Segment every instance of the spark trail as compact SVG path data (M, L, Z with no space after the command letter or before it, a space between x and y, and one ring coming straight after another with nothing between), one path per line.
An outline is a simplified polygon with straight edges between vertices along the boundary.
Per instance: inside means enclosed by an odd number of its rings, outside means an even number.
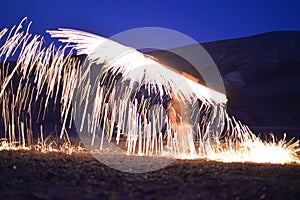
M52 103L60 106L60 120L62 125L59 135L68 145L70 143L67 131L74 119L78 133L88 137L89 145L96 149L102 150L106 140L110 141L114 140L118 145L125 137L127 154L172 156L180 158L205 158L227 162L260 162L283 163L299 162L297 155L299 148L299 141L274 140L263 141L250 131L248 127L226 113L225 105L226 101L226 96L184 76L170 67L161 64L153 58L143 54L130 47L125 46L111 40L85 32L67 29L61 29L57 31L49 31L52 37L59 38L68 45L56 48L53 44L44 48L42 36L29 34L30 23L26 31L22 31L23 20L18 26L12 28L9 32L4 43L0 48L0 57L2 64L0 75L2 116L4 127L4 133L1 147L8 149L37 147L34 141L34 131L39 133L38 147L45 149L52 149L43 147L45 135L42 123L38 132L32 127L37 123L32 116L37 113L37 121L44 120L47 113L52 112L48 106ZM74 49L78 55L86 55L87 59L82 64L77 58L71 57ZM0 32L1 42L9 29L5 29ZM7 61L17 55L16 64L12 65ZM65 149L72 149L73 147L65 145ZM14 81L17 75L18 83Z
M92 145L94 144L95 130L102 130L101 141L105 131L111 141L112 133L117 129L116 143L119 143L121 131L126 138L128 154L149 155L158 154L186 158L204 157L227 162L233 161L268 162L298 162L297 154L299 142L286 142L285 138L276 143L274 136L272 141L264 142L254 134L248 127L226 113L225 107L226 99L225 95L204 86L182 75L169 67L161 64L152 58L139 52L134 49L105 38L81 31L66 29L61 29L57 31L49 31L52 37L60 38L60 42L71 43L73 48L77 50L78 55L83 54L87 55L87 63L80 68L82 74L90 73L94 64L98 70L96 75L80 77L80 84L84 83L78 91L79 97L89 98L92 109L90 113L83 112L92 122L80 121L81 125L87 123L87 130L92 136ZM78 106L86 111L89 103L87 103ZM164 107L164 103L166 95L170 99ZM94 88L95 96L90 92L90 88ZM89 80L94 76L94 81ZM104 79L108 84L103 84ZM100 150L103 144L100 143Z
M34 126L41 126L40 130L36 131L39 135L39 138L43 138L43 132L42 130L44 118L47 113L50 100L60 104L62 109L61 118L67 118L67 113L63 111L66 109L70 101L74 79L77 69L78 61L65 52L66 48L60 47L58 49L52 44L47 48L43 46L43 38L38 35L29 34L30 22L25 32L22 27L26 17L19 25L12 28L7 35L3 44L0 48L0 57L2 64L0 72L0 89L1 91L0 96L4 135L2 132L1 149L15 149L29 147L34 147ZM68 134L62 134L66 143L69 143ZM9 30L5 29L0 33L2 38ZM65 133L65 129L63 127L60 132ZM9 62L11 60L16 60L15 63ZM61 98L58 97L60 92Z

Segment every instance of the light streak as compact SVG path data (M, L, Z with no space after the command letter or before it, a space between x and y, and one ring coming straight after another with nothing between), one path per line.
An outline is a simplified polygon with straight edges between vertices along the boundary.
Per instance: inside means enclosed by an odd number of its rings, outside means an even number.
M285 137L277 142L272 135L272 140L263 141L247 127L233 117L228 115L224 106L227 100L225 95L200 84L197 80L187 75L182 74L135 50L108 39L85 32L67 29L61 29L57 31L47 31L53 36L68 44L63 47L56 48L53 44L47 47L43 46L42 36L29 34L30 23L26 31L22 31L22 21L18 26L11 29L0 49L0 57L2 64L0 72L0 89L1 113L4 125L3 139L1 139L0 150L25 149L35 149L42 152L57 151L68 153L79 152L87 152L81 145L77 148L71 145L67 129L68 116L72 119L80 121L79 130L91 138L90 145L99 144L98 149L103 149L104 137L119 143L121 136L126 138L127 154L171 156L183 159L190 159L203 158L225 162L238 162L299 163L299 141L291 141L287 142ZM60 114L62 126L60 137L63 141L60 145L53 139L43 134L43 127L40 128L38 143L34 142L33 135L33 114L38 112L33 108L39 107L37 120L44 120L49 107L49 103L53 98L55 103L60 105ZM67 53L69 47L76 49L78 55L83 54L88 55L87 63L84 64L72 56L72 50ZM100 72L91 80L93 64L104 65ZM11 67L8 61L15 54L19 54L15 65ZM20 78L18 85L14 86L12 80L18 74ZM167 102L169 110L162 104L167 95L171 100ZM0 32L1 40L9 30L5 29ZM171 111L174 115L172 120ZM97 137L100 141L96 142Z

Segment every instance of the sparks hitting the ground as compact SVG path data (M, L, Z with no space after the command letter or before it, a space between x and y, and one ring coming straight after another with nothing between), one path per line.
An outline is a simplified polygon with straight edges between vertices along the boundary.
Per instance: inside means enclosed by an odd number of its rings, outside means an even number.
M281 141L272 140L263 141L250 131L248 127L226 113L225 105L226 101L226 96L205 86L167 66L162 65L158 61L131 48L105 38L81 31L66 29L61 29L57 31L49 31L52 37L59 38L68 45L56 49L52 43L48 48L43 47L42 37L29 34L29 26L26 32L21 31L22 23L18 26L12 28L0 50L0 57L2 62L1 75L1 92L2 116L4 123L4 138L2 146L12 147L17 144L22 148L34 146L32 125L33 105L39 102L38 118L43 119L52 98L60 107L60 114L62 126L59 136L69 143L69 137L67 132L68 124L74 119L78 133L88 138L86 146L102 150L106 139L109 141L114 140L118 144L122 138L126 139L127 154L172 156L185 159L204 158L226 162L252 162L285 163L299 162L297 155L299 148L299 141L293 142L287 142L284 137ZM76 50L78 55L86 55L87 59L82 64L78 59L71 56L72 50L66 53L67 48L72 48ZM20 53L14 67L8 66L7 61L16 52ZM15 91L12 79L17 72L21 78ZM6 34L7 30L0 31L0 38ZM40 138L44 135L41 127Z

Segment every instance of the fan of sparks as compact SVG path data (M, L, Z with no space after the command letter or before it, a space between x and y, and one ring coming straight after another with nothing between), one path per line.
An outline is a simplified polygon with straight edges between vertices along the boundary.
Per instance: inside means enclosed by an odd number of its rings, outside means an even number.
M271 135L269 140L264 141L253 133L247 126L226 113L225 105L227 100L225 95L207 87L173 69L160 63L153 58L128 47L106 38L77 30L65 29L60 29L56 31L48 31L52 37L57 38L67 45L56 48L53 43L49 47L44 47L42 36L29 34L30 23L27 29L22 31L22 22L17 26L13 27L9 32L7 28L0 32L0 39L6 35L6 39L1 39L0 56L2 64L0 74L2 117L4 124L0 149L12 149L37 147L43 137L47 137L43 131L43 124L38 131L33 128L34 121L32 116L37 113L37 118L43 120L48 112L53 112L49 107L51 101L60 107L60 119L61 125L59 137L70 144L68 130L73 126L89 148L102 150L105 142L125 143L126 154L170 156L187 159L203 158L226 162L299 163L299 141L286 141L285 135L280 141ZM87 59L81 59L77 56L71 56L74 51L79 55L84 55ZM14 57L16 61L13 67L8 60ZM34 138L35 131L39 137L37 145ZM66 144L64 149L74 147ZM15 81L17 75L19 81Z

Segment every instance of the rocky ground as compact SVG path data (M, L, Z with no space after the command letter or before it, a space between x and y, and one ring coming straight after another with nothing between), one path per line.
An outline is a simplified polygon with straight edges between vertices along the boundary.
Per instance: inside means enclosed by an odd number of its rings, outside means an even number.
M33 151L0 151L0 199L300 199L300 165L295 164L285 165L280 165L241 163L233 163L229 164L217 162L201 160L175 160L169 165L159 170L146 173L134 173L122 172L111 168L105 165L100 162L90 154L77 154L69 155L61 153L41 153ZM142 157L130 156L130 162L134 163ZM162 162L161 158L157 158L156 162ZM122 163L122 159L118 161ZM125 161L123 165L127 165ZM147 164L143 167L147 168Z

